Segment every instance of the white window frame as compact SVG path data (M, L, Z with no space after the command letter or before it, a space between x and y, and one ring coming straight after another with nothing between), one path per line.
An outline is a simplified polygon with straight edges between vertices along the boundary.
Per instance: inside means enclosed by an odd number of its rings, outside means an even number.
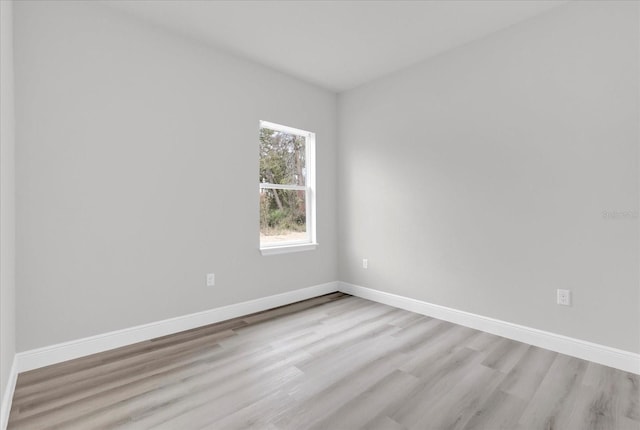
M315 157L315 146L316 140L315 133L267 121L259 121L259 131L263 128L294 135L305 137L305 186L293 185L286 185L266 183L259 183L259 190L266 189L301 190L305 190L306 215L306 238L301 240L281 242L265 245L260 242L260 251L262 255L271 255L302 251L307 251L316 249L318 245L316 238L316 198L315 194L316 184Z

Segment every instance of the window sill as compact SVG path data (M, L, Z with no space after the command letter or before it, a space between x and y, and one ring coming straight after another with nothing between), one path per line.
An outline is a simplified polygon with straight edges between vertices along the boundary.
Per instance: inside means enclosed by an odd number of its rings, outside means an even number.
M315 243L304 243L302 244L296 244L277 246L268 247L260 248L260 251L263 256L282 254L295 252L310 251L315 250L319 244Z

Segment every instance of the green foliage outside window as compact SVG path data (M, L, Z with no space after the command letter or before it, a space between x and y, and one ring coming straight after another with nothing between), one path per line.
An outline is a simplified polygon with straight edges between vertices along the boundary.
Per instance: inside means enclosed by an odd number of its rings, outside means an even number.
M265 128L260 129L260 182L283 185L294 185L305 186L305 137L294 135ZM260 230L263 235L280 235L292 232L306 232L306 213L305 190L260 189Z

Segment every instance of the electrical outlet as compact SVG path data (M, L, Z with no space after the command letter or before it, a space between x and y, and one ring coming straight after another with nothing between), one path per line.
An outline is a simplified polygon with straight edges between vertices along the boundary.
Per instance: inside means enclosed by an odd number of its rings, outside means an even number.
M566 306L570 306L571 304L571 294L570 290L562 289L558 289L557 292L557 304Z
M215 286L215 275L214 273L210 273L206 275L206 285L210 287L211 286Z
M367 260L366 258L362 260L362 267L365 269L369 268L368 267L368 258Z

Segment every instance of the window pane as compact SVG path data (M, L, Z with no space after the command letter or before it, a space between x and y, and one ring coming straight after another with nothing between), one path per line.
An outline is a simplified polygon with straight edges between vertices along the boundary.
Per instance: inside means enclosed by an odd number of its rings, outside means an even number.
M280 242L303 241L307 240L306 211L306 192L303 190L288 190L260 189L260 237L261 245L265 245L276 244Z
M265 128L261 128L260 133L260 183L267 183L293 185L306 185L305 177L306 173L305 164L305 138L301 136L286 133Z

